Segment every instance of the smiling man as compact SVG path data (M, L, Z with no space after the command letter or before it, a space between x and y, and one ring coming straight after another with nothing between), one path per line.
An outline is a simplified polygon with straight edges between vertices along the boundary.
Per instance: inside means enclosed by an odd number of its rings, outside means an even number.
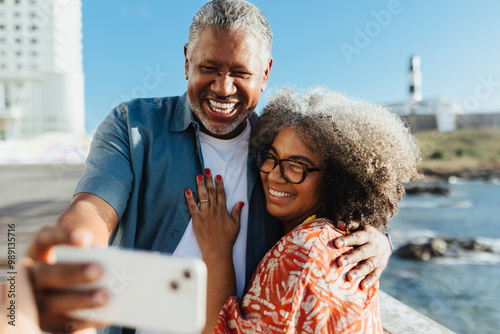
M273 63L271 52L272 31L264 15L257 7L243 0L214 0L203 6L194 18L190 29L188 43L184 46L187 93L181 96L132 100L116 107L98 128L93 140L85 171L70 207L58 218L56 225L40 232L33 241L30 256L38 262L33 271L33 281L39 307L42 329L53 332L77 330L98 324L71 319L65 313L78 308L101 306L109 297L105 291L68 292L63 289L71 284L94 281L101 275L101 269L94 264L65 265L48 263L51 246L63 243L75 243L75 228L90 230L95 244L158 251L182 257L202 257L192 229L191 217L184 196L185 189L196 189L196 179L207 173L219 175L224 179L228 208L241 212L241 229L233 251L238 295L242 295L245 286L263 256L283 234L282 227L273 220L267 212L258 170L253 164L248 147L249 135L258 116L253 112L267 84ZM388 260L390 247L386 237L374 228L344 237L343 244L364 246L344 257L341 265L363 261L352 273L351 279L368 276L362 284L372 285L380 275ZM129 329L113 328L105 329L109 333L130 333Z

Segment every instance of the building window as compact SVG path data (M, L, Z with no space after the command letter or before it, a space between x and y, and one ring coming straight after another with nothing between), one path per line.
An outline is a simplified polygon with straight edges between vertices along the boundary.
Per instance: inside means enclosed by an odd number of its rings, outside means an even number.
M2 24L0 24L0 30L4 30L5 28L6 27Z
M31 43L34 44L35 44L39 41L37 39L33 38L32 40L31 38Z
M21 16L20 12L15 12L14 15L14 17L20 17Z
M20 29L21 31L21 26L20 25L16 25L15 28L15 30L19 31Z
M39 28L35 25L33 25L32 27L31 25L31 30L34 31L35 31Z
M22 52L21 51L17 51L16 54L16 56L22 56Z

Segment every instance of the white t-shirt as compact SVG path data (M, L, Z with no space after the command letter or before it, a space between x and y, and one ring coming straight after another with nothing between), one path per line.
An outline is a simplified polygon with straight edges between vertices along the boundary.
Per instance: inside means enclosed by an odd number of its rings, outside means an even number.
M209 168L213 177L217 175L221 175L223 180L226 193L226 202L229 213L235 204L242 201L245 203L242 209L240 221L240 230L239 235L233 248L233 260L236 276L237 293L240 298L243 296L245 279L246 266L246 251L248 224L247 173L247 168L248 146L251 128L247 120L247 125L244 131L240 135L235 138L227 140L218 139L201 132L199 134L201 147L205 168ZM195 235L192 226L192 220L190 220L186 230L173 255L179 257L202 258L201 251L197 243ZM158 332L141 330L137 329L137 334L161 334ZM197 176L193 174L193 179Z

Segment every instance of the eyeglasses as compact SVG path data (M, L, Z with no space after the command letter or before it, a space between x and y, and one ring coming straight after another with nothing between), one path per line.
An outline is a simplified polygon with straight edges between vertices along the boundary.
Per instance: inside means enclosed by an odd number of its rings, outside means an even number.
M303 182L307 176L308 172L320 171L321 169L317 167L310 168L306 163L299 161L291 159L279 159L274 155L268 151L260 150L257 155L257 163L260 171L264 173L269 174L279 163L281 176L287 181L294 184L299 184Z

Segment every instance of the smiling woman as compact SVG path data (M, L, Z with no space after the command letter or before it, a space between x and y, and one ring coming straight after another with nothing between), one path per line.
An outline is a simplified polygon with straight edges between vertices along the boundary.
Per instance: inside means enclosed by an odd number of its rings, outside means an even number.
M313 166L321 166L322 159L308 148L294 130L286 127L276 137L269 150L274 153L275 157L269 153L267 159L258 163L260 168L262 181L267 201L267 211L282 222L286 233L290 232L293 228L306 220L308 216L319 211L321 204L319 190L322 173L307 173L311 171L321 171ZM278 157L286 158L280 161ZM276 168L279 160L279 168Z

